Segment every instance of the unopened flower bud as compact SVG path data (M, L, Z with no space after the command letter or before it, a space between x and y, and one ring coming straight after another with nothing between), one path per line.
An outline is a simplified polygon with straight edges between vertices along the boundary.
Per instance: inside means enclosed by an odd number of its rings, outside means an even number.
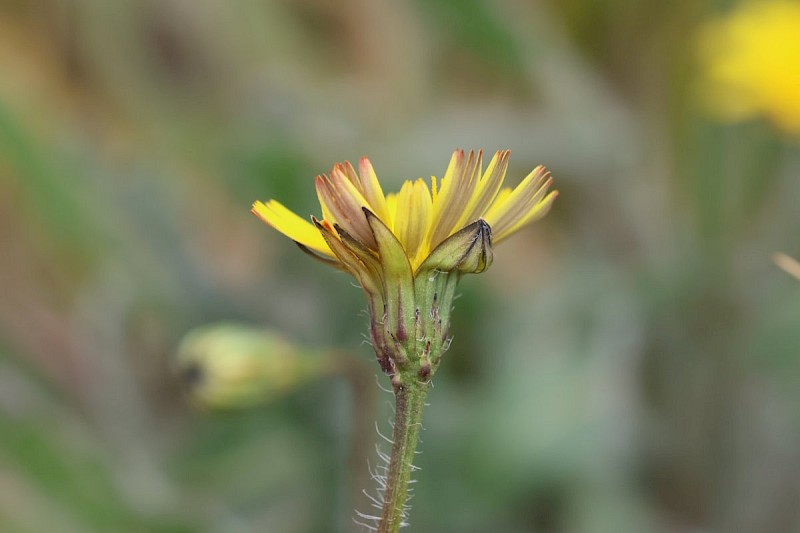
M452 235L437 246L423 264L419 271L430 269L445 272L458 270L465 273L480 273L486 270L491 265L493 258L491 229L486 221L479 219Z
M327 373L330 368L330 361L323 354L298 347L274 331L230 323L223 323L200 327L188 333L181 342L176 357L177 371L193 401L202 406L217 408L247 407L272 401Z

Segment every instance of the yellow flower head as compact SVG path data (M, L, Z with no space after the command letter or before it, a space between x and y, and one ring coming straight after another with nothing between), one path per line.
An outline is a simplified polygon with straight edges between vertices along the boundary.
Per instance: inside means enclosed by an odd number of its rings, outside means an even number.
M722 118L733 121L745 120L760 115L766 116L785 132L800 133L800 2L787 0L768 0L770 1L745 3L723 18L710 22L700 32L700 54L704 72L704 79L701 86L702 94L711 109Z
M322 221L314 221L316 226L301 218L275 200L254 203L252 210L262 220L301 245L335 262L343 262L329 243L331 237L341 239L344 232L371 250L378 251L378 244L369 221L370 213L389 229L401 244L415 273L433 250L454 233L481 219L491 228L493 243L498 243L526 225L544 216L557 196L557 191L548 192L552 180L548 171L542 166L536 168L514 189L502 187L508 164L509 151L497 151L486 170L482 170L482 152L457 150L453 154L444 176L438 184L436 177L432 177L430 189L425 180L406 181L398 194L384 194L371 163L366 157L360 159L358 173L350 163L336 164L329 174L316 176L316 189L322 211Z
M516 188L502 188L508 164L509 151L497 151L484 172L481 152L455 150L442 179L431 178L430 187L423 179L405 182L398 193L385 195L368 158L360 159L358 172L350 163L336 164L329 174L316 176L316 189L322 212L322 221L312 216L310 224L276 201L255 202L252 210L259 218L298 243L303 250L325 262L352 273L367 296L370 321L370 338L380 367L390 378L397 399L391 458L380 494L383 501L379 530L396 532L402 524L405 496L426 392L452 340L450 333L451 312L461 274L484 272L493 261L493 246L526 225L544 216L557 196L557 191L548 192L553 179L544 167L536 167Z
M369 160L361 158L358 173L350 163L336 164L329 174L316 177L316 188L322 211L322 221L312 217L313 226L274 200L254 203L252 213L298 243L300 247L321 260L350 272L358 281L368 297L371 338L382 369L391 376L395 386L417 381L426 382L430 380L449 344L450 313L457 283L463 273L478 273L487 269L493 260L493 245L547 213L558 192L548 192L552 179L544 167L536 167L515 189L503 188L509 154L508 150L497 152L484 172L482 165L482 152L456 150L441 181L432 178L430 189L423 179L405 182L399 193L385 196Z

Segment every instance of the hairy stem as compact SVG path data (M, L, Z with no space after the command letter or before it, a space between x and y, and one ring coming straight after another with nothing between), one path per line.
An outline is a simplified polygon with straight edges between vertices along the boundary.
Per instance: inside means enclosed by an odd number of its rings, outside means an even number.
M396 405L391 454L384 494L384 500L380 523L378 529L378 533L396 533L400 528L403 520L410 478L413 467L412 465L418 440L423 408L428 389L428 384L419 383L409 379L410 383L395 386Z

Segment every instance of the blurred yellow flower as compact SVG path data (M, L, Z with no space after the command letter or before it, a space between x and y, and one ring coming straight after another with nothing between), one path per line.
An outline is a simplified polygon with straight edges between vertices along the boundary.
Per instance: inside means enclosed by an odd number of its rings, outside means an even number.
M764 115L785 132L800 134L800 2L785 0L771 0L762 2L746 2L725 16L707 23L700 31L699 49L703 72L701 95L711 111L723 119L735 122Z
M773 257L774 262L781 268L788 273L800 280L800 262L785 254L781 253L776 253Z
M230 408L247 407L274 400L285 395L332 370L331 362L324 353L299 347L294 344L275 331L232 323L208 324L193 330L186 335L180 344L175 361L176 368L192 400L199 406L215 408Z

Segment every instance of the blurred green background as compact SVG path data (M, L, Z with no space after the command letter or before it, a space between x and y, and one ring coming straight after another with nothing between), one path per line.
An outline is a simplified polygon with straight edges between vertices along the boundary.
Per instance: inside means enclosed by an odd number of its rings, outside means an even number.
M0 10L0 530L6 532L330 532L354 530L353 509L366 510L364 471L377 460L375 426L388 434L391 398L365 339L364 297L347 276L316 263L248 212L253 200L276 197L299 213L318 213L312 178L336 162L368 154L388 191L417 176L441 175L454 148L512 149L509 179L514 184L539 162L550 167L561 195L548 217L498 247L490 272L464 279L456 306L453 342L428 400L410 532L779 532L800 530L800 285L770 261L775 250L800 257L800 154L797 139L761 120L721 125L698 105L695 30L730 2L672 2L472 0L369 1L2 0ZM320 378L258 408L221 411L197 409L188 402L172 362L178 344L189 329L220 320L272 328L306 346L338 348L365 362L369 379Z

